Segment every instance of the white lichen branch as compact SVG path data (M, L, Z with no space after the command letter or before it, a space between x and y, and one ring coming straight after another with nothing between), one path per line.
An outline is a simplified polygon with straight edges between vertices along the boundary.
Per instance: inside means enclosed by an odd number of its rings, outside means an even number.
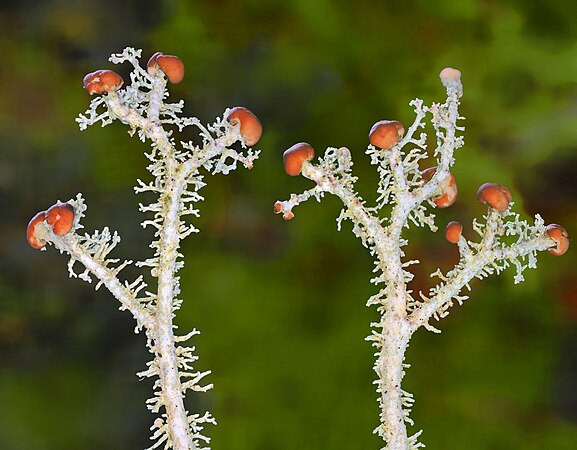
M237 162L250 169L260 153L246 147L240 124L227 121L228 109L213 125L204 126L197 118L182 117L183 102L168 103L167 80L162 71L152 74L142 68L140 61L141 51L128 48L110 58L113 63L129 62L133 67L130 77L131 83L122 89L112 89L92 100L88 110L77 118L81 130L98 123L105 126L117 120L129 126L129 135L137 134L141 141L150 143L151 150L145 154L150 162L147 168L154 179L148 183L138 179L134 192L153 192L158 198L150 204L140 204L139 209L154 216L142 221L143 227L152 226L155 230L154 239L150 246L154 251L153 257L135 263L137 267L146 268L156 281L156 290L145 290L144 273L132 282L121 283L117 273L133 261L125 261L118 265L119 260L106 257L121 239L117 233L111 234L108 229L81 237L76 233L82 227L80 220L86 207L81 196L67 203L74 207L75 217L72 231L64 236L57 236L44 221L36 226L38 236L72 257L69 266L71 276L77 276L73 269L75 261L84 265L85 271L78 276L88 282L92 275L99 280L97 286L104 285L121 302L121 309L128 309L137 320L137 331L144 328L147 338L147 345L155 357L138 377L156 377L154 396L146 402L152 413L160 414L151 428L154 442L150 449L159 448L181 450L210 449L206 446L211 440L202 434L204 425L217 423L209 413L198 414L185 411L184 400L186 391L204 392L212 388L212 384L200 383L211 371L196 371L194 365L198 358L194 353L195 348L180 345L199 331L182 336L174 335L174 314L181 304L178 272L183 266L182 255L179 251L180 241L199 229L184 221L185 216L199 217L199 211L195 205L204 199L198 192L205 184L201 168L213 174L221 173L226 174L237 168ZM202 145L185 142L176 143L169 125L181 131L187 127L194 126L199 130ZM230 148L235 142L240 142L241 151Z
M485 224L474 221L473 227L480 233L480 242L467 241L462 235L457 243L461 257L459 263L445 275L436 270L435 274L441 281L426 294L420 293L416 300L406 286L414 277L407 268L419 261L404 261L403 247L408 243L402 234L410 224L429 227L433 231L437 231L431 207L448 207L436 201L447 192L456 150L464 145L463 137L459 133L465 129L460 124L459 105L463 90L458 71L449 68L449 78L441 76L447 95L446 102L426 107L420 99L411 101L416 117L404 136L385 149L370 144L366 152L379 173L376 205L370 208L355 190L351 153L348 149L329 147L316 163L307 159L302 163L301 174L315 183L314 187L300 194L291 194L289 199L275 203L275 211L288 221L294 217L293 208L313 197L320 201L326 192L338 196L345 205L337 220L339 231L344 218L352 221L352 231L375 258L375 275L370 282L384 286L368 300L367 305L376 305L381 316L379 321L371 324L374 329L368 339L377 350L374 369L378 377L376 382L380 412L380 425L374 430L385 440L387 450L406 450L424 447L418 440L422 430L409 437L405 424L414 425L409 415L415 399L401 388L405 368L404 357L412 334L422 326L431 331L440 332L428 322L433 318L439 320L447 315L454 302L461 304L469 297L460 293L474 277L480 278L499 273L511 265L516 268L515 283L523 280L522 271L536 266L536 253L554 247L557 243L547 234L543 220L537 215L532 226L511 211L511 205L501 212L489 207ZM423 169L418 162L429 157L425 132L415 139L416 132L425 127L424 120L429 113L437 144L431 154L438 160L434 172L428 181L423 178ZM511 244L502 243L503 236L517 236L517 241ZM393 205L389 216L379 216L386 205Z

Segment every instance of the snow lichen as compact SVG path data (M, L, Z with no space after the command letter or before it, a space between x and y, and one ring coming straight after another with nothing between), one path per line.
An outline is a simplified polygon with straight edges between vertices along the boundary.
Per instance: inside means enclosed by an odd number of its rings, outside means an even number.
M103 93L92 100L87 111L76 119L81 130L99 123L103 127L119 121L128 126L130 135L150 144L150 150L144 154L149 161L148 170L153 178L149 181L137 180L136 193L150 192L155 195L155 200L138 208L147 215L141 226L155 228L154 238L150 246L154 253L150 258L136 262L109 258L109 254L120 242L120 236L108 228L81 236L78 232L87 207L81 194L68 201L75 213L73 229L63 236L56 235L49 224L41 220L33 230L42 240L52 244L59 250L70 255L69 275L90 282L96 277L95 287L105 286L120 302L120 309L130 310L136 321L136 332L144 330L148 347L153 356L146 369L137 374L142 378L155 378L153 397L147 401L148 410L158 415L151 428L153 444L150 449L159 448L181 450L209 449L210 440L203 433L204 425L217 423L210 413L190 413L185 409L184 398L187 391L204 392L212 388L212 384L205 384L204 379L211 372L195 370L195 348L183 344L199 332L195 329L184 335L176 335L173 319L181 304L178 272L183 266L183 256L179 251L181 241L199 230L186 220L187 216L198 217L200 213L197 204L204 199L199 192L205 185L203 172L226 175L237 168L238 163L251 169L260 152L247 147L238 120L229 120L229 109L212 124L204 126L197 118L183 116L184 101L168 102L167 78L162 70L150 71L140 66L141 50L127 48L121 53L112 55L110 61L115 64L131 63L130 83L124 87L118 75L110 71L96 71L84 78L90 93ZM144 280L144 273L131 281L120 281L119 272L132 263L138 268L145 268L156 281L151 289ZM195 127L203 143L199 145L192 142L178 142L173 135L175 131L181 132L188 127ZM249 113L258 137L262 131L259 120L243 107ZM106 85L103 73L112 74L117 82L113 87ZM85 267L79 274L75 270L76 262ZM240 151L230 147L239 141Z
M418 441L421 431L409 436L405 424L414 425L409 416L414 401L413 396L401 388L405 367L405 351L414 332L421 327L434 332L441 332L429 322L445 317L455 302L461 304L469 298L461 292L473 278L481 278L500 273L511 265L516 268L515 283L523 281L523 270L536 267L536 252L551 249L556 244L539 215L531 225L511 210L513 203L507 198L504 210L495 210L490 204L483 222L473 221L473 227L480 236L480 241L468 241L461 235L457 242L461 258L454 268L444 275L439 269L430 275L439 278L439 282L426 293L420 292L416 299L406 285L415 277L407 267L419 264L419 260L405 260L404 248L408 243L402 232L410 226L427 227L434 233L437 229L432 208L451 206L458 191L450 169L455 163L454 153L464 145L459 105L463 91L459 70L447 68L439 75L446 90L446 101L426 106L420 98L409 102L415 112L415 120L403 135L403 126L394 121L380 121L375 124L369 136L371 143L366 151L379 176L376 204L371 207L355 190L356 177L352 174L353 163L349 149L329 147L316 161L304 161L300 173L316 183L314 187L299 194L291 194L288 200L275 202L274 212L289 220L294 218L293 208L313 197L320 202L326 193L339 197L344 206L336 222L340 231L343 219L352 221L352 231L375 259L374 277L370 280L381 289L367 301L367 306L376 305L381 320L370 325L373 329L367 339L376 348L374 369L377 375L376 383L380 410L380 424L374 431L385 440L387 450L408 450L425 446ZM427 115L434 131L436 146L431 152L427 147L427 135L423 131ZM423 171L419 163L432 156L436 158L437 166ZM384 127L393 127L399 135L384 136ZM502 237L517 237L514 243L505 243ZM559 236L566 238L566 233L560 226ZM380 129L381 135L373 136Z

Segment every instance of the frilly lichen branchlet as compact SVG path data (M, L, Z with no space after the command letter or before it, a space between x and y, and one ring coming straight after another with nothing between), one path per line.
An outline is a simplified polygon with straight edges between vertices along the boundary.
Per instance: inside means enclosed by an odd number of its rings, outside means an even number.
M509 266L515 267L514 283L522 282L524 269L536 267L536 252L546 250L561 255L568 247L567 231L557 225L545 227L543 219L537 214L532 225L512 211L512 204L509 190L493 183L498 201L478 199L489 206L482 222L475 220L472 227L480 236L480 240L467 240L461 234L462 227L456 240L461 258L454 268L445 274L438 270L430 274L440 281L426 293L420 292L415 299L406 284L415 276L407 269L419 260L406 260L403 249L408 243L402 232L410 226L427 227L432 231L437 231L433 209L449 207L456 200L457 188L451 169L455 162L454 152L464 146L459 105L463 90L460 71L448 67L439 75L446 90L446 101L426 106L420 98L409 102L415 113L415 120L407 130L397 121L383 120L376 123L369 134L370 144L366 152L379 174L376 203L371 206L355 191L356 178L352 173L353 162L350 149L329 147L317 160L306 159L297 167L300 174L315 182L315 186L299 194L292 194L288 200L275 202L274 212L289 220L295 217L293 208L313 197L320 202L326 193L338 196L345 205L337 219L337 228L341 229L343 220L351 220L353 232L375 258L375 275L371 281L382 288L368 300L367 305L375 305L381 315L379 321L371 324L373 331L367 339L376 349L375 371L381 423L374 431L384 439L388 450L416 449L425 446L418 441L421 431L409 436L405 424L414 425L409 415L414 401L412 395L400 388L405 369L404 356L412 334L421 326L433 332L440 332L429 321L444 318L455 302L461 304L469 297L460 291L468 289L470 280L500 273ZM430 151L427 146L427 135L424 131L427 116L434 132L436 146ZM427 169L421 166L421 162L433 156L437 166ZM285 151L285 169L289 175L294 175L292 167L288 171Z
M120 242L120 235L107 228L80 235L87 205L80 194L67 202L66 208L73 211L74 221L64 235L57 234L54 226L48 223L46 212L38 213L28 226L28 241L36 248L43 248L47 244L53 244L57 249L70 255L69 274L100 287L104 286L120 301L120 309L129 309L136 321L136 331L145 330L148 348L154 357L138 376L155 378L154 395L147 403L148 409L158 416L151 427L153 444L150 449L159 448L180 450L207 449L210 441L203 433L203 426L216 423L210 412L190 413L185 409L183 398L187 391L204 392L212 388L212 384L204 384L203 380L211 371L197 371L193 366L198 359L193 348L182 344L198 333L197 329L182 336L174 334L173 316L181 304L178 272L183 266L183 256L179 251L180 241L199 230L186 220L186 216L199 217L198 203L204 199L199 192L205 185L205 174L228 174L240 164L251 169L260 152L248 147L258 141L262 132L260 121L248 109L241 107L226 110L213 124L203 125L197 118L183 116L184 101L168 102L167 80L173 83L180 82L184 74L184 65L177 56L155 53L145 68L141 66L141 50L126 48L122 53L112 55L109 61L115 64L129 63L132 67L129 83L125 83L117 73L106 69L89 73L83 81L89 94L100 94L93 98L87 111L76 119L81 130L99 123L103 128L117 120L128 126L130 136L136 134L141 141L150 143L150 150L146 153L151 180L136 180L135 193L152 192L157 198L150 204L140 204L139 210L148 216L142 221L142 226L155 228L154 239L150 246L154 253L142 262L108 257ZM198 145L190 141L179 141L173 134L195 126L202 143ZM145 272L130 281L120 281L119 274L126 267L133 264ZM145 281L146 271L156 280L152 288ZM165 65L166 60L180 71L177 75ZM77 272L77 263L84 267ZM230 147L237 142L237 149Z

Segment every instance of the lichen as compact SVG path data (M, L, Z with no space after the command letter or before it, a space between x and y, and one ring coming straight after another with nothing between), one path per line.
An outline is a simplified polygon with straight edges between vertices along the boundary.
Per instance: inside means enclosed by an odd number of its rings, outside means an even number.
M151 256L141 261L121 260L108 256L120 242L120 236L108 228L80 235L86 205L82 195L68 201L75 211L74 229L64 236L56 236L44 221L39 227L42 237L61 251L70 254L69 275L90 282L96 277L95 287L105 286L120 302L120 309L129 310L137 321L135 332L145 331L148 348L153 356L146 369L138 373L139 378L154 378L154 395L147 402L148 409L158 416L151 427L153 444L150 449L158 448L182 450L209 449L210 439L203 434L205 425L217 423L209 412L191 413L185 410L183 399L187 391L204 392L214 387L203 382L211 371L199 371L194 367L197 360L195 348L183 344L199 332L195 329L182 336L174 335L173 317L182 304L178 273L184 265L183 255L179 251L181 241L199 230L188 218L200 217L199 203L205 199L199 192L205 185L205 173L225 175L238 168L238 163L251 169L260 152L245 146L239 123L228 123L228 108L213 124L203 125L197 118L183 116L184 102L168 103L167 81L161 70L152 75L140 66L141 50L126 48L122 53L112 55L110 61L115 64L131 63L130 82L124 87L93 98L87 111L76 119L81 130L99 123L103 127L119 121L127 125L129 136L137 135L142 142L149 142L150 150L144 154L149 161L147 168L152 178L148 181L136 180L135 193L154 193L155 200L147 204L139 204L139 210L146 215L141 226L154 228L154 239L149 245L153 252ZM191 141L179 142L174 135L175 131L181 132L188 127L195 127L203 144L198 145ZM119 272L131 264L143 272L132 281L120 281ZM147 271L157 285L150 288L144 280ZM74 269L77 263L85 267L79 273ZM240 150L230 147L238 141Z
M355 190L356 177L352 173L353 163L349 149L329 147L316 161L304 161L301 173L316 185L300 194L291 194L288 200L275 202L275 212L287 219L295 218L293 208L313 197L320 202L326 193L338 196L344 205L337 219L337 229L341 230L344 219L352 222L352 231L374 258L374 275L371 280L380 290L368 299L367 305L377 307L381 320L370 324L373 330L367 338L377 350L374 369L378 377L376 381L381 423L374 431L384 439L389 450L414 449L425 446L418 441L421 431L409 437L405 425L414 425L409 416L414 401L413 396L400 388L405 369L404 356L412 335L420 326L437 333L441 331L430 324L431 319L441 320L455 303L461 304L470 297L461 293L464 288L470 290L469 283L472 279L498 274L511 265L516 268L515 283L523 281L523 270L536 267L536 253L556 245L546 232L543 220L537 215L532 226L511 210L513 203L502 213L489 208L483 222L473 221L473 227L481 237L479 241L469 241L462 236L458 242L460 259L453 269L444 274L438 269L430 275L440 281L426 293L419 292L416 299L406 285L415 277L408 267L419 264L419 260L406 260L403 248L409 243L402 233L411 226L427 227L433 232L438 231L433 210L438 206L434 201L446 192L455 152L464 145L462 119L458 110L463 91L459 72L454 69L446 69L440 75L447 94L445 102L426 106L420 98L410 102L416 117L402 138L388 149L369 145L366 152L379 175L376 202L370 206ZM434 173L427 182L420 162L432 156L438 161ZM433 129L436 145L431 151L427 147L427 134L423 131L427 116ZM514 243L506 243L501 239L505 237L517 237Z

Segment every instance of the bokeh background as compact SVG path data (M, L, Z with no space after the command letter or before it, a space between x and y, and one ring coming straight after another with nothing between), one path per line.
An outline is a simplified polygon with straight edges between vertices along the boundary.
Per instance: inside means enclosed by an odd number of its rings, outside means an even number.
M6 450L51 450L136 449L150 446L148 428L154 420L144 406L152 385L135 377L149 359L143 335L133 335L134 321L109 294L67 277L66 258L54 251L36 252L24 240L25 225L35 212L82 191L90 206L84 224L90 230L108 225L124 237L115 255L132 259L148 257L150 233L139 226L138 201L132 190L136 177L148 179L143 145L120 124L79 132L74 119L91 100L82 87L82 76L96 69L113 67L106 58L128 45L143 49L146 60L155 50L178 55L186 62L186 78L170 95L186 100L187 112L207 122L236 104L251 108L263 121L262 155L254 169L208 179L198 234L183 243L187 266L182 273L184 305L176 320L183 331L198 327L199 369L211 369L215 390L187 400L190 410L211 409L220 424L209 431L214 449L380 449L381 441L371 433L378 420L371 347L364 339L377 313L364 303L376 290L369 282L373 263L346 223L339 234L334 223L341 207L333 197L297 208L295 219L287 223L272 213L273 202L311 186L307 180L285 176L281 162L282 151L297 141L308 141L320 151L327 146L349 146L354 156L359 191L369 201L375 198L376 174L364 153L371 124L385 118L410 123L413 117L408 101L417 96L428 102L444 99L437 73L447 65L462 69L465 91L461 110L466 119L466 141L454 168L461 196L454 207L437 213L440 228L453 218L465 223L465 233L472 238L471 220L485 211L475 200L476 187L490 180L510 187L518 210L528 217L539 211L548 223L562 223L572 236L577 234L577 25L574 2L464 0L331 2L327 0L240 1L24 0L0 5L0 448ZM575 449L577 438L577 252L572 248L562 259L542 253L538 269L526 272L526 283L514 286L511 272L473 284L472 301L456 309L440 324L441 336L419 331L408 349L405 388L416 395L413 432L423 427L422 441L431 449ZM413 290L430 287L428 275L438 267L447 270L456 260L456 251L440 234L410 229L409 256L421 258Z

